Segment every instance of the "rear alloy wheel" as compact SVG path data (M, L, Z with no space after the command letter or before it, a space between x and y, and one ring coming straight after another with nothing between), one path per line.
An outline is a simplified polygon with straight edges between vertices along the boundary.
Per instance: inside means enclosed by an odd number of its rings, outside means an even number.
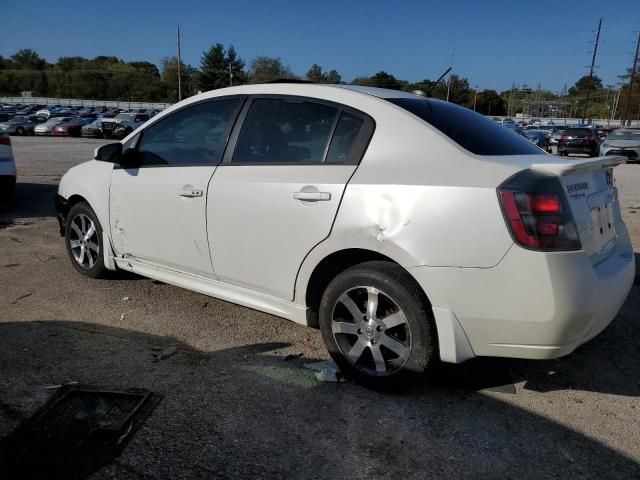
M434 360L436 349L436 334L431 312L419 287L405 271L396 265L386 262L366 262L342 272L328 286L321 301L320 312L320 325L324 341L332 357L345 375L369 387L383 390L404 386L419 377Z
M84 275L95 278L103 276L108 270L104 267L102 244L102 229L97 217L89 205L84 202L80 202L72 207L67 217L65 224L65 241L69 257L75 269Z

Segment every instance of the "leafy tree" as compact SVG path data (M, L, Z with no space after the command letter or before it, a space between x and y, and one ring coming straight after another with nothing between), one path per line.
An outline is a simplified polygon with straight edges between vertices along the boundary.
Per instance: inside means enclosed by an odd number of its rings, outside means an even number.
M380 71L370 77L360 77L355 79L352 83L356 85L384 88L399 90L403 88L403 84L392 75L384 71Z
M226 63L224 44L218 43L211 46L209 50L203 53L200 69L201 73L200 80L200 87L205 91L221 88L229 86L229 75Z
M248 78L245 69L245 61L240 57L238 55L233 45L230 45L225 54L225 70L231 73L230 84L235 85L241 85L247 83Z
M338 84L342 83L342 78L340 74L334 69L326 73L322 71L322 69L318 64L313 64L310 68L306 75L307 80L319 83Z
M498 92L494 90L484 90L477 93L476 112L486 115L507 115L504 98L498 94Z
M46 61L42 58L34 51L30 49L21 49L15 54L11 57L14 64L15 68L19 69L32 70L43 70L46 65Z
M587 90L589 83L589 76L585 75L578 80L568 91L569 95L575 96L578 95L585 94ZM599 90L603 88L602 80L597 76L595 75L592 77L591 88L592 91Z
M289 66L284 65L279 57L257 56L251 63L249 73L249 83L261 83L279 79L290 78L295 78L294 74Z
M306 74L307 80L320 83L324 83L326 80L326 75L322 72L322 68L317 64L313 64L310 68Z

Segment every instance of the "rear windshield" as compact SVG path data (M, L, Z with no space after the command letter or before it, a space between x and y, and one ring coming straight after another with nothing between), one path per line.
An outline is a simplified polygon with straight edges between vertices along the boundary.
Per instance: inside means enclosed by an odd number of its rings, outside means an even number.
M569 128L571 129L566 129L563 133L568 136L576 136L578 137L589 136L593 135L593 133L590 129L582 128Z
M417 116L437 129L465 149L474 154L490 156L507 155L540 154L541 150L519 134L489 119L466 108L448 102L419 98L389 98L388 101L397 105Z

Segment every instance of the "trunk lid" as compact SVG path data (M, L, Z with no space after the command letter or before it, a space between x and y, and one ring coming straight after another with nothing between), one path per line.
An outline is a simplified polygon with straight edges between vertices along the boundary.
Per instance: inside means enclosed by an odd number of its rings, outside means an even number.
M594 158L557 162L552 162L545 158L545 162L531 164L530 169L557 176L561 183L575 221L582 247L590 257L593 265L599 263L608 257L615 248L618 234L626 228L622 221L613 171L613 167L626 162L626 158L619 156L608 156Z

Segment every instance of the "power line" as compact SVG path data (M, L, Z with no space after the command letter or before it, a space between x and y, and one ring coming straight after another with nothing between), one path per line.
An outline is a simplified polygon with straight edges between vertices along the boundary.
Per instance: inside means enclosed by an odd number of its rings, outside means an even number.
M630 78L629 90L627 100L625 106L623 117L623 125L626 123L627 119L628 110L630 105L631 97L635 75L636 68L637 64L638 54L640 46L640 32L639 32L635 50L633 66L631 71Z
M600 19L598 25L595 42L590 69L585 102L583 109L582 122L583 123L585 122L587 107L589 102L589 98L596 58L601 29L602 23L602 19Z

